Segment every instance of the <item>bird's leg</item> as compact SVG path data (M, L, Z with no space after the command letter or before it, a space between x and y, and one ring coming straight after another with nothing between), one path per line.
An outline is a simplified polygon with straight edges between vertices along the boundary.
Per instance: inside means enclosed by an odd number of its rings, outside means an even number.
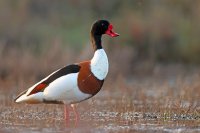
M77 124L80 119L79 113L77 112L76 105L72 104L71 103L71 107L72 107L75 118L75 125L77 125Z
M64 104L64 114L65 120L67 127L69 124L70 119L70 115L69 112L70 114L69 109L69 105Z

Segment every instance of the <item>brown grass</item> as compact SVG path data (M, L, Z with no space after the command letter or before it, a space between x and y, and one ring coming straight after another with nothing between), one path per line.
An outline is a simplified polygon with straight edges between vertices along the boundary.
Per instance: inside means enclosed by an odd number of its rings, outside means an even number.
M81 120L83 125L89 127L92 125L94 130L100 129L103 130L125 132L140 131L141 125L145 125L147 129L151 130L151 123L159 131L162 126L165 129L187 128L197 130L199 129L200 109L199 101L200 93L200 82L199 69L193 66L189 67L175 64L167 65L154 64L150 69L146 67L140 67L136 64L135 68L130 68L129 64L132 54L130 49L120 50L124 47L120 47L115 50L105 49L109 51L110 65L110 72L101 91L96 96L91 99L79 104L79 111L81 115ZM21 127L17 124L20 124L26 127L30 126L44 128L51 126L56 127L54 126L64 127L63 112L63 107L59 105L26 105L13 103L14 97L21 91L25 89L51 72L62 66L64 66L66 62L72 62L90 58L93 55L89 53L87 47L78 55L66 49L68 48L62 49L59 43L53 43L47 52L37 57L33 55L28 51L9 50L6 56L2 55L0 56L2 65L0 70L1 78L0 82L1 102L0 112L1 125L7 126L12 125L19 128ZM123 60L120 56L122 54L130 60ZM128 129L123 129L117 126L128 126ZM43 123L43 125L39 124L38 121ZM115 129L106 129L111 127ZM86 121L88 124L84 124Z

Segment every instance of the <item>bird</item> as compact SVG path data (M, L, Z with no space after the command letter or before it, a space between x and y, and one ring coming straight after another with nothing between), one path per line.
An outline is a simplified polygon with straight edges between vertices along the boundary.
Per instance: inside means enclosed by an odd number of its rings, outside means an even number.
M113 31L113 25L107 20L96 20L92 26L90 33L90 38L91 42L94 52L92 59L73 64L67 65L55 71L46 77L18 95L14 100L17 103L23 103L34 104L38 103L55 104L64 104L64 112L65 120L69 122L69 109L72 108L77 121L79 118L78 112L76 110L76 104L88 99L92 97L98 93L102 87L105 79L108 73L109 68L109 64L107 55L105 51L102 46L102 35L106 34L111 37L116 37L120 35Z

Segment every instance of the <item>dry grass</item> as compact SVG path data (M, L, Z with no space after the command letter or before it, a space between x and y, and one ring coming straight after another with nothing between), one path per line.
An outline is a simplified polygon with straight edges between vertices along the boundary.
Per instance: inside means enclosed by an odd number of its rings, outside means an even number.
M78 1L48 2L39 2L33 0L25 1L8 1L0 1L1 12L0 17L2 21L0 25L0 103L0 132L70 132L71 129L75 132L174 132L198 132L200 129L200 71L199 66L175 63L177 61L187 63L199 64L199 55L200 51L199 38L199 13L200 1L176 1L170 0L158 1L130 0L126 1L106 0L102 1L103 5L92 0L85 2ZM89 36L85 33L90 29L88 24L99 18L109 18L121 36L113 40L104 38L104 46L109 56L110 68L109 74L101 91L94 97L78 105L81 116L81 120L80 124L77 128L64 128L65 124L63 120L63 107L59 105L18 105L13 102L14 97L22 91L60 67L69 64L91 58L92 56L90 45L84 44ZM174 64L167 64L167 62L174 62Z
M150 69L147 66L143 67L134 66L137 68L132 68L128 65L131 61L132 54L130 49L120 50L122 46L114 50L105 49L110 51L108 56L111 60L111 65L110 72L101 92L91 99L79 104L79 111L81 115L81 123L78 129L84 129L87 131L95 132L99 131L106 132L135 132L156 131L161 132L179 129L185 131L190 130L195 131L199 131L200 109L199 99L200 95L199 70L197 67L186 67L182 65L152 65ZM11 127L20 131L27 131L27 127L36 127L40 130L46 128L50 131L62 131L65 124L63 118L63 107L59 105L20 105L13 103L14 97L21 91L25 89L54 70L65 65L65 62L79 61L83 59L89 58L93 55L89 53L87 48L78 55L70 51L60 49L59 43L53 43L48 52L36 57L31 54L27 51L17 51L13 50L8 52L7 56L1 55L2 64L1 67L1 76L0 85L1 99L0 112L1 126L4 131L12 132L13 131ZM119 54L123 54L128 59L123 61ZM51 127L60 127L56 129ZM7 130L2 127L6 126Z

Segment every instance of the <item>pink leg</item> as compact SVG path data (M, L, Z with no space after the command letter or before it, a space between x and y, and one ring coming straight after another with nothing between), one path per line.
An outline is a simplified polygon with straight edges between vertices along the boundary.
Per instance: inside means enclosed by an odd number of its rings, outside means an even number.
M69 124L70 119L69 112L70 114L69 109L69 105L64 105L64 112L65 120L67 127Z
M79 113L78 113L75 105L73 104L71 104L71 106L73 110L73 112L75 116L75 125L77 125L77 124L80 119Z

